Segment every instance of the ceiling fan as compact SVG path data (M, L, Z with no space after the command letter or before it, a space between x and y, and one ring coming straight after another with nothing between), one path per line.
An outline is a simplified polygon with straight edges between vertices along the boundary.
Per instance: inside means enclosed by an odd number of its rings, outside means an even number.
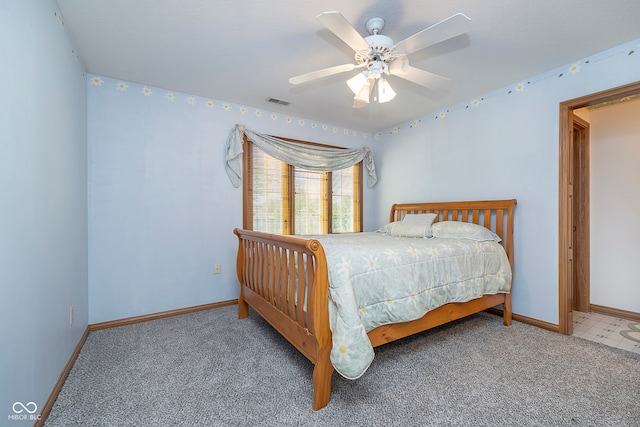
M416 84L433 89L441 88L449 79L414 67L409 65L408 56L417 51L467 32L470 28L470 19L462 13L458 13L423 30L397 43L387 36L380 34L385 24L384 18L375 17L368 20L365 26L369 35L363 38L344 17L336 11L322 13L316 17L321 23L355 51L355 64L344 64L318 70L289 78L291 84L298 84L358 69L364 69L346 82L355 95L353 107L358 108L369 104L371 96L380 103L388 102L395 97L395 93L383 75L391 75L406 79Z

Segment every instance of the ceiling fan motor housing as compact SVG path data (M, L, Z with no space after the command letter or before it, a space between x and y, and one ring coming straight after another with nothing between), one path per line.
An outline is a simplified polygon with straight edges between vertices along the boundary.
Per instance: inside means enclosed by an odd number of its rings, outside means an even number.
M369 63L367 62L379 60L388 63L390 62L398 56L393 40L387 36L379 34L374 34L364 38L367 43L370 47L370 49L366 51L359 51L355 53L355 59L358 64Z
M381 61L387 64L398 56L394 42L390 37L380 34L385 24L384 18L375 17L367 20L365 27L370 35L363 38L370 47L368 50L356 51L355 55L355 59L358 64L366 64L369 68L371 63Z

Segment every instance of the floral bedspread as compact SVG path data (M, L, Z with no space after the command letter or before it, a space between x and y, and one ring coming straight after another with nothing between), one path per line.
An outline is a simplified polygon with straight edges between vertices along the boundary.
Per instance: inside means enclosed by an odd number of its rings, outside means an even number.
M357 379L367 370L374 358L374 350L366 333L379 325L408 321L419 318L429 311L450 302L465 302L483 295L510 292L512 275L509 262L503 247L494 241L477 241L468 239L418 238L395 237L373 232L316 236L325 249L329 273L329 314L333 340L331 360L335 370L348 379Z

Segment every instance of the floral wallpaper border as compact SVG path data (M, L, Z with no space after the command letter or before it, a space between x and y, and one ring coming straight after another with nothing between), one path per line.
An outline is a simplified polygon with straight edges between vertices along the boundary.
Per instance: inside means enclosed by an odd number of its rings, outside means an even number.
M122 92L130 91L134 91L145 97L154 97L159 96L163 98L168 102L184 102L194 107L222 111L239 113L240 115L251 114L258 118L263 118L275 121L283 121L288 124L296 124L300 126L308 126L313 129L336 133L341 133L345 135L351 135L354 137L369 138L371 134L357 130L332 125L289 115L272 112L265 110L231 103L214 99L201 97L160 88L110 78L97 75L92 75L89 79L89 86L105 88ZM373 135L374 139L379 137L380 133Z
M478 108L484 103L494 98L505 96L516 95L527 90L534 85L543 81L554 78L560 79L564 78L568 78L588 69L590 65L617 58L623 55L629 58L640 58L636 51L640 48L638 41L633 41L613 50L600 53L595 55L590 59L586 59L572 63L571 65L553 70L535 77L533 79L519 82L512 86L500 89L483 96L458 104L454 105L439 112L434 115L427 115L388 129L382 130L377 134L396 134L402 130L411 129L428 120L442 120L446 118L448 114L456 112Z

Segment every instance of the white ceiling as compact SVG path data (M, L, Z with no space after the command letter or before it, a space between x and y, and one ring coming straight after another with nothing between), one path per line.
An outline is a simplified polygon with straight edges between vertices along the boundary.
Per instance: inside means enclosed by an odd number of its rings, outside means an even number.
M365 1L321 0L57 0L65 25L81 59L90 73L328 123L368 132L374 132L429 114L581 59L640 37L640 0L389 0ZM460 11L471 18L471 30L467 33L410 55L411 65L452 79L444 91L432 91L394 76L388 79L398 96L387 104L373 103L362 109L352 109L352 94L344 82L359 70L297 86L288 83L289 77L331 66L354 62L353 51L315 19L320 12L338 10L365 37L365 21L378 15L386 20L383 33L397 42ZM270 97L292 102L287 107L267 102Z

